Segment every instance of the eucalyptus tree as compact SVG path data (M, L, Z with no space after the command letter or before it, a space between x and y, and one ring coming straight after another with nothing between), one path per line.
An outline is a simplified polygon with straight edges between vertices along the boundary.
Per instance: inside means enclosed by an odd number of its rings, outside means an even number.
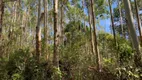
M47 20L48 16L47 18L48 10L48 6L47 8L48 1L47 0L43 0L44 12L44 42L43 46L44 44L43 48L43 52L47 51L46 47L47 49L47 45L48 35L47 36L48 32L47 28L48 22Z
M122 15L121 2L123 1L118 0L117 3L118 1L118 6L120 19L120 24L123 37L125 38L125 35L123 25L123 20Z
M60 42L63 43L63 38L64 32L63 28L64 30L63 25L63 18L64 8L63 4L64 6L63 2L64 4L64 0L61 0L61 14L60 12L61 16L61 22L60 23L61 33L60 37L61 36Z
M92 14L91 12L92 17L92 21L94 32L93 30L94 40L94 48L96 55L97 59L96 57L97 69L99 71L101 71L101 69L100 56L98 46L97 38L96 31L96 24L94 12L94 5L93 0L91 0L91 4L90 2L91 6L91 10Z
M4 9L4 1L2 0L0 0L0 38L1 40L2 32L2 27L3 21Z
M85 4L85 0L82 0L82 11L84 14ZM86 25L85 23L85 19L86 17L83 13L82 17L84 18L83 24L85 24L83 25L85 28L85 32L86 30L87 29L85 25Z
M64 14L66 6L68 0L59 0L60 4L60 44L64 44L64 22L65 12Z
M117 7L113 9L114 21L115 29L116 33L117 33L121 36L126 39L128 37L129 39L128 27L127 26L125 13L123 1L117 0ZM118 41L118 43L119 43L119 42Z
M42 17L40 17L41 15L41 0L38 0L38 17L36 29L36 57L38 61L39 61L39 60L41 53L41 33L40 22Z
M141 27L141 22L139 14L139 10L137 2L137 0L134 0L136 12L136 14L137 20L139 33L140 37L140 41L142 45L142 28L141 30L142 25Z
M86 1L87 6L86 4L87 8L88 16L88 20L90 29L90 38L91 50L92 54L96 54L94 53L93 42L93 38L92 29L92 25L91 20L92 22L91 15L91 9L90 11L91 8L89 4L90 1Z
M142 65L141 60L141 56L140 47L138 39L134 25L133 21L134 23L133 15L131 9L130 0L123 0L124 4L126 17L127 21L129 27L128 27L130 31L130 34L132 41L133 46L135 50L134 59L135 65L139 67L140 66L142 66L141 63Z
M59 37L60 37L58 33L58 27L59 29L58 22L58 0L54 0L53 2L54 10L54 16L53 14L54 18L54 50L53 59L53 63L56 68L59 68Z
M117 46L116 38L116 35L114 25L114 20L112 10L111 2L112 1L108 0L110 12L111 20L111 26L113 31L114 41Z

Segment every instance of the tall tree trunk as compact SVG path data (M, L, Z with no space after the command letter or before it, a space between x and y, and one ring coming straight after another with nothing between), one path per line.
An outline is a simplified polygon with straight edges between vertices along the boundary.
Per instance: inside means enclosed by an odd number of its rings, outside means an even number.
M41 53L41 31L40 24L41 16L40 18L41 8L41 0L38 0L38 17L36 29L36 57L38 61L39 61L39 60Z
M120 19L120 23L122 35L125 39L125 36L123 26L123 20L121 10L121 2L122 1L118 0L118 6Z
M142 67L141 59L140 46L138 40L138 39L134 25L133 21L134 23L133 16L131 9L130 0L123 0L125 9L126 12L125 12L127 20L128 25L130 32L130 34L132 41L133 46L136 52L135 51L134 60L135 64L137 67L141 66Z
M64 37L64 33L63 24L63 15L64 11L63 2L65 0L61 0L61 24L60 22L61 26L61 37L60 41L63 45L64 43L64 39L63 41Z
M21 48L23 47L22 43L23 37L24 39L23 34L23 29L24 25L23 27L22 23L24 19L22 19L22 17L20 16L22 16L20 12L21 8L21 0L18 0L17 3L17 7L18 7L17 11L18 9L17 14L18 18L17 16L17 21L15 22L19 21L20 25L19 25L21 30L21 34L19 34L20 49Z
M111 4L110 0L108 0L110 12L111 20L111 24L113 32L114 39L115 45L117 45L116 38L115 30L114 26L114 22L113 18L114 20L113 16Z
M54 49L53 62L54 66L58 68L59 66L59 40L58 27L58 0L54 0Z
M94 35L94 48L97 58L96 57L97 69L99 71L101 71L101 65L100 60L100 56L98 48L97 38L96 31L96 24L95 17L94 13L95 13L94 9L94 5L93 0L91 0L91 5L92 17L93 25L94 33L93 31Z
M59 29L60 27L58 25L58 0L53 0L54 5L53 3L54 7L54 49L53 58L53 62L54 68L57 70L53 73L55 74L53 75L55 80L60 80L60 74L59 75L58 72L60 73L59 63L59 46L60 40L60 36L61 32L59 35Z
M84 14L83 15L82 15L84 20L83 21L83 29L86 29L84 30L86 33L87 29L85 22L85 18ZM82 6L83 14L84 12L85 4L85 0L82 0Z
M0 0L0 38L1 40L2 32L2 28L3 20L4 8L4 4L3 0Z
M85 18L84 14L82 14L83 20L84 18L83 23L83 29L85 33L84 37L85 39L85 43L86 41L85 46L85 53L86 53L90 52L87 50L89 50L87 44L88 46L87 41L88 40L86 36L87 28L85 22ZM82 12L84 13L85 4L85 0L82 0Z
M47 0L42 1L44 2L44 44L42 45L44 45L43 49L44 53L47 49L46 50L47 46L47 39L48 41L47 36L47 31L48 33L47 28L47 8L48 10L47 5Z
M88 20L90 28L90 38L91 50L92 54L94 54L93 41L92 26L91 21L91 14L90 7L91 6L87 5L88 11Z
M138 5L137 4L137 0L134 0L135 4L136 14L138 24L138 28L140 37L140 41L142 45L142 34L141 23L139 13Z

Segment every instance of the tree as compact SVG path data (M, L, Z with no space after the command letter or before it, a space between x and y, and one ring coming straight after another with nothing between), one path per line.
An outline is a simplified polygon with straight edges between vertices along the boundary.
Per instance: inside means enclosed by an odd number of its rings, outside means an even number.
M59 40L58 27L58 0L54 0L53 4L54 2L53 6L54 4L54 52L53 59L53 63L56 68L59 68Z
M38 61L39 61L39 60L41 53L41 33L40 22L42 19L43 14L42 16L41 13L41 0L38 0L38 17L36 29L36 57Z
M4 8L4 1L2 0L0 0L0 38L1 40L2 32L2 25L3 27L2 23L3 25L3 20Z
M120 35L121 36L126 39L128 36L129 38L128 32L128 28L126 24L126 19L124 11L124 7L122 1L118 0L117 3L118 1L118 6L117 7L113 9L114 21L115 29L116 33ZM118 43L119 43L119 42L118 41Z
M130 29L130 34L132 41L133 46L135 50L134 61L136 66L142 66L141 61L141 56L140 47L138 39L134 25L133 21L134 23L133 16L131 9L130 1L128 0L123 0L124 2L125 12L128 25L129 31Z
M61 0L61 11L60 9L61 13L60 12L61 16L61 20L60 25L61 25L60 30L61 28L61 35L60 33L61 39L60 37L60 42L63 43L63 41L64 35L63 37L64 33L63 20L64 6L63 8L64 3L63 5L64 1L65 0Z
M122 13L121 6L121 2L122 1L118 0L118 6L120 19L120 23L122 34L122 35L125 39L125 35L123 26L123 22Z
M85 3L87 3L87 7L88 11L87 9L88 13L88 19L90 30L90 39L91 47L91 51L94 55L95 53L94 54L93 41L93 37L92 30L91 17L91 10L89 9L91 9L89 5L89 1Z
M47 24L47 10L48 8L47 8L47 3L48 1L46 0L43 1L44 2L44 44L43 45L45 45L45 46L43 46L43 48L45 52L47 50L46 48L47 48L46 46L47 46L47 41L48 39L47 38L48 36L47 36L47 33L48 31L47 31L47 25L49 25ZM46 50L45 49L46 49Z
M111 18L111 24L113 32L114 40L116 46L117 44L116 39L116 35L114 25L114 18L113 17L111 4L110 0L108 0L110 12Z
M142 45L142 31L141 26L142 28L141 23L139 15L139 8L138 10L137 0L134 0L136 12L136 14L137 20L139 33L140 37L140 41Z
M91 0L91 10L92 14L91 12L92 17L93 29L94 29L93 33L94 37L94 48L97 58L96 57L97 69L99 71L101 71L101 65L100 60L100 56L98 48L98 45L96 31L96 24L94 12L94 5L93 0Z

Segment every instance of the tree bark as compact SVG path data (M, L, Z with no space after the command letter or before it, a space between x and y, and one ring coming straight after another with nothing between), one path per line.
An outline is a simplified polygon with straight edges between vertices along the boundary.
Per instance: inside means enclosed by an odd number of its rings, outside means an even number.
M39 61L39 60L41 53L41 33L40 22L42 18L41 16L40 18L41 8L41 0L38 0L38 17L36 29L36 57L38 61Z
M91 5L92 17L93 25L94 33L93 31L94 37L94 48L97 58L96 57L97 69L99 71L101 71L101 65L100 60L100 56L98 48L97 38L96 31L96 24L95 17L94 13L95 13L94 9L94 5L93 0L91 0Z
M91 14L90 7L91 6L87 5L88 11L88 20L90 28L90 38L91 50L92 54L96 54L94 53L93 42L93 38L92 29L91 18Z
M42 1L44 2L44 44L42 45L44 45L43 49L44 53L47 49L46 50L47 46L47 39L48 41L47 37L48 39L47 33L48 35L47 31L48 33L47 26L47 16L48 10L47 12L48 9L47 4L47 0Z
M58 68L59 66L59 47L58 49L59 45L59 40L58 27L58 0L54 0L54 49L53 62L54 66Z
M116 39L116 35L114 26L114 22L113 18L114 20L113 16L111 4L110 0L108 0L110 12L111 20L111 24L113 32L114 40L116 46L117 44Z
M64 43L64 39L63 41L64 37L64 33L63 24L63 15L64 11L63 4L63 0L61 0L61 24L60 22L61 26L61 37L60 41L63 45Z
M135 49L134 60L135 64L137 67L141 66L142 67L141 59L140 46L138 40L138 39L134 25L133 21L134 23L133 16L131 9L130 0L123 0L124 4L126 17L127 19L128 27L130 31L130 35L132 40L133 48Z
M137 4L137 0L134 0L136 12L136 14L138 25L139 34L140 36L140 41L142 45L142 34L141 23L139 14L139 10Z
M2 29L3 21L4 9L4 4L3 0L0 0L0 38L1 40L2 33Z

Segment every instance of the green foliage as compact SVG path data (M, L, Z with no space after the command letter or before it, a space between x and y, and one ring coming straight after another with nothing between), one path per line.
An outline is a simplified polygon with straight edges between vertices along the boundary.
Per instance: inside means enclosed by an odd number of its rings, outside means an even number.
M114 13L113 13L115 18L119 18L120 17L119 10L118 8L114 8Z
M9 58L6 62L5 59L7 58L4 58L2 62L5 61L5 64L2 64L3 68L2 74L3 73L5 73L0 75L1 76L3 77L0 77L2 79L7 79L5 78L10 79L17 80L21 80L25 77L22 76L22 72L24 71L25 61L28 57L30 55L27 54L28 50L19 50L17 51L13 52L15 53L11 53ZM5 76L6 75L8 76Z
M124 43L122 44L120 44L119 47L119 51L120 59L121 63L128 62L131 60L133 55L134 55L132 49L128 44Z
M53 72L52 79L54 80L55 79L62 80L62 73L59 67L57 68L58 67L53 67Z
M12 52L8 60L6 58L2 58L0 62L1 62L0 69L1 73L0 71L0 80L43 80L46 76L47 80L49 78L51 78L52 73L51 69L52 70L49 63L44 62L40 62L39 65L33 56L32 57L28 49L23 49L25 50L20 49L22 50L18 50L13 53Z
M140 68L136 68L133 66L129 65L129 66L117 68L116 71L116 75L117 75L119 79L123 79L134 80L140 80L142 77L142 73L141 72L142 70Z
M107 9L106 1L104 0L97 0L94 2L98 4L95 4L95 15L97 16L105 14L108 14L109 13Z
M114 65L114 61L113 58L110 58L106 59L108 58L103 58L103 62L105 67L108 67L112 65L113 63Z

